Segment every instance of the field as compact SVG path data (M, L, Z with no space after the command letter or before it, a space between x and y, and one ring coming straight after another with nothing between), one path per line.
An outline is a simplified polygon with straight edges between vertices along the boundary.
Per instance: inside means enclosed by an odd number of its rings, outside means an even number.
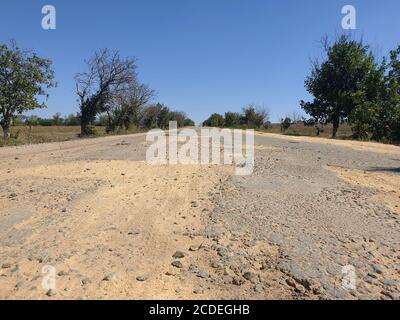
M60 142L73 140L79 138L80 130L80 126L34 126L30 127L26 126L14 126L11 130L11 137L8 143L9 146L13 146L31 144L36 144L54 142ZM105 127L97 126L95 128L95 133L94 137L107 136L106 132ZM3 132L0 127L0 147L4 146L3 136ZM121 132L121 134L131 133L135 133L140 130L134 128L128 132Z
M30 127L26 126L14 126L11 130L11 137L8 143L10 145L16 145L33 144L40 143L55 142L66 141L78 138L78 134L80 133L80 126L34 126ZM3 136L3 132L0 128L0 146L4 146Z
M307 127L302 123L298 123L290 126L291 127L283 132L282 133L280 124L272 124L266 129L262 131L272 133L278 133L286 135L299 136L304 136L317 137L317 130L313 127ZM346 124L342 124L339 128L337 136L338 139L351 139L352 133L351 128ZM319 137L330 138L332 134L332 126L331 124L324 127L321 131Z

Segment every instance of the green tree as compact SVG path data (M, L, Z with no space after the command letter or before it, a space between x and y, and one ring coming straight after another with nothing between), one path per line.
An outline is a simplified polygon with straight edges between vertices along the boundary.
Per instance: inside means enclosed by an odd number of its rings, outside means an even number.
M213 127L223 127L225 122L224 118L222 115L215 113L213 113L206 121L205 120L203 124L204 126Z
M234 128L240 126L241 121L241 117L240 113L232 112L226 112L225 115L225 121L224 126L230 128Z
M10 136L10 128L12 120L15 116L24 112L38 108L45 108L46 104L38 100L43 96L45 101L48 97L48 89L55 86L54 77L54 71L51 69L52 61L38 57L34 52L22 50L13 41L9 44L4 44L0 45L0 121L3 131L4 140L7 141Z
M292 124L292 119L288 116L283 119L281 119L281 131L284 132L289 129Z
M390 62L384 59L379 68L369 76L365 84L364 88L353 95L355 106L349 118L355 138L362 139L371 139L379 141L386 141L391 142L400 141L400 63L399 61L400 47L390 52Z
M193 127L195 126L195 122L192 120L188 118L184 120L184 127Z
M333 123L332 138L336 137L340 123L346 121L356 105L355 96L360 94L360 90L364 90L366 81L377 68L374 57L369 48L360 41L353 40L349 36L343 35L332 45L329 45L327 39L323 41L326 57L322 63L317 62L313 63L311 74L307 78L305 82L305 86L308 92L314 96L314 100L310 102L301 101L301 106L307 114L309 114L314 122L318 122L322 124Z

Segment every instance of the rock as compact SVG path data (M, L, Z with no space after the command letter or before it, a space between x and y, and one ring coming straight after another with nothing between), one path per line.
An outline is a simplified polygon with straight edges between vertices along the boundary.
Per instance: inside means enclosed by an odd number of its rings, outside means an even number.
M67 211L66 207L65 209L64 207L61 211L63 212L61 213L66 213Z
M264 292L264 287L262 285L258 284L254 287L254 291L257 293L259 293L259 294Z
M140 232L136 230L132 230L128 232L128 235L135 236L135 235L139 235L140 233Z
M189 271L194 273L198 273L199 271L199 270L196 265L192 264L189 266Z
M395 280L386 279L382 281L382 285L383 283L385 286L394 287L396 288L399 284L399 282Z
M57 293L58 292L54 289L49 289L46 293L47 296L50 297L55 296Z
M237 286L239 286L243 285L245 281L241 278L239 277L234 277L232 283Z
M146 281L148 279L144 276L137 276L136 279L137 281L142 282Z
M108 275L103 278L103 281L115 281L117 277L116 274L117 273L112 273Z
M3 263L2 265L2 269L8 269L12 267L11 263Z
M385 271L385 267L382 267L384 266L378 264L374 264L373 266L372 264L372 267L374 271L375 272L379 274L383 274Z
M61 270L63 271L58 272L58 276L67 276L68 274L68 272Z
M243 276L246 280L251 281L254 279L255 279L256 275L255 273L251 272L247 272L243 274Z
M286 278L286 283L291 287L296 289L297 286L295 281L293 279L289 278L287 280Z
M398 293L396 293L388 291L382 291L382 295L383 295L393 300L399 300L400 298L400 294Z
M180 269L183 268L183 264L179 261L173 261L171 264L172 266Z
M211 265L211 267L215 269L222 268L223 267L221 263L219 262L213 262Z
M18 195L16 193L11 193L9 196L9 198L13 199L11 198L16 198Z
M364 281L370 284L375 284L377 281L377 279L373 277L369 276L368 276L366 277L365 277Z
M224 247L219 247L217 250L218 255L221 257L229 256L228 255L228 249Z
M205 279L209 278L209 274L206 272L199 272L197 276L201 278Z
M233 282L233 278L230 276L225 275L225 276L222 277L222 280L224 284L232 284Z
M83 286L90 284L91 282L92 281L88 278L85 278L81 280L82 285L85 285Z
M199 206L197 202L198 201L192 201L191 204L192 207L195 208Z
M176 251L172 257L175 259L181 259L185 257L186 255L184 252L180 251Z
M195 294L203 294L204 293L204 289L202 288L195 288L193 292Z
M199 250L199 246L193 245L189 248L189 252L190 251L194 252Z

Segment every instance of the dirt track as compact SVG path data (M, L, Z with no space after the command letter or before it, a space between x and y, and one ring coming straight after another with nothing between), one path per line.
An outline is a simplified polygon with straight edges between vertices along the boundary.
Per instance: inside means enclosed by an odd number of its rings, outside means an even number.
M235 177L230 166L150 166L145 163L146 144L144 135L137 135L0 149L0 298L59 299L73 298L124 299L240 298L247 299L336 299L399 298L400 260L399 176L400 148L396 147L352 142L339 142L261 134L256 137L256 166L254 174L248 177ZM357 269L357 290L347 291L341 287L341 267L351 264ZM42 268L46 265L55 266L57 290L51 293L42 288ZM183 251L186 256L180 259L171 257L178 251ZM181 261L181 269L170 265L175 261Z

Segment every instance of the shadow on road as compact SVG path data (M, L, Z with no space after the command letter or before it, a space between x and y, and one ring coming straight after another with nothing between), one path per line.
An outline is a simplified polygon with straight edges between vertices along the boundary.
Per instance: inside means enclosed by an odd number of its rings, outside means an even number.
M383 172L396 173L400 174L400 167L375 167L371 168L367 171L374 172Z

